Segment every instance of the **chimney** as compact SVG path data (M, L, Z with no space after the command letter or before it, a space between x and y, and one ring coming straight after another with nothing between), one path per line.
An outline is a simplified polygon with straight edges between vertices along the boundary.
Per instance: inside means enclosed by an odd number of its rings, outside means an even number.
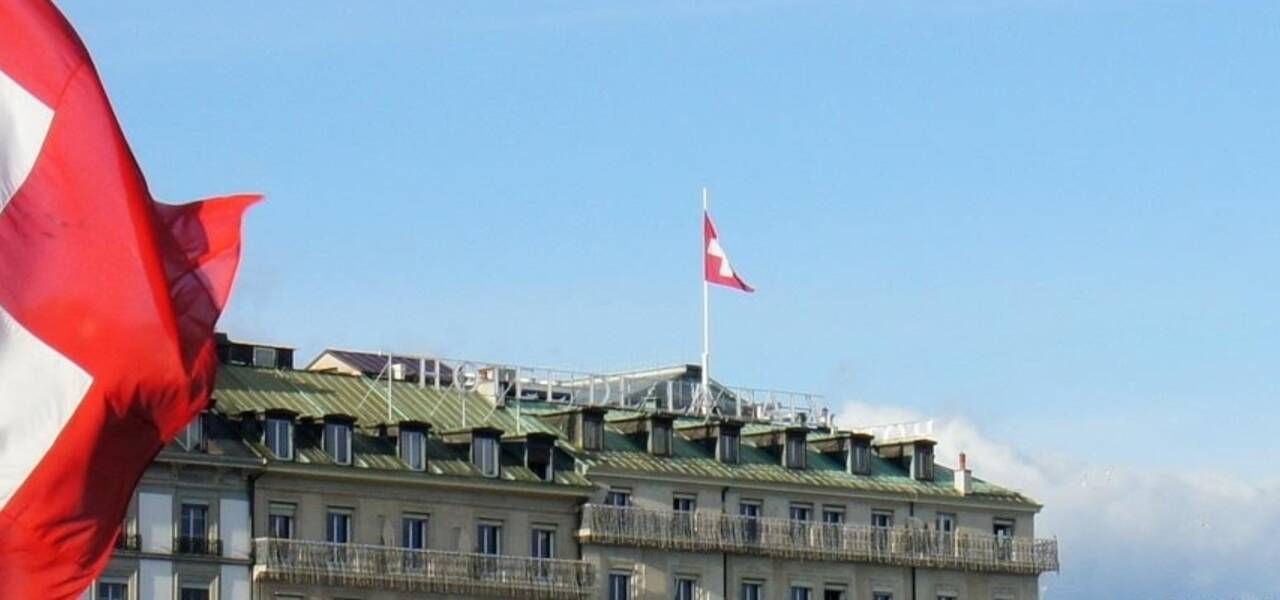
M956 491L962 495L966 496L972 493L972 472L967 467L967 458L965 453L960 453L959 458L959 467L954 474L954 484Z

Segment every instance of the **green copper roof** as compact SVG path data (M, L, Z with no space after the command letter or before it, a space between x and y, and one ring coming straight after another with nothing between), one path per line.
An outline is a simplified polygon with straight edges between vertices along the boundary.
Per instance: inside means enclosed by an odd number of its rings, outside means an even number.
M807 467L802 470L785 468L776 452L742 441L739 464L728 464L718 461L709 443L690 441L678 433L674 437L672 457L657 457L650 454L636 437L626 435L609 426L606 430L604 451L585 454L585 459L589 466L588 477L594 469L642 474L667 474L706 480L720 480L728 482L808 486L864 492L960 499L966 498L954 490L954 471L941 466L935 466L935 481L918 481L896 463L874 455L870 477L847 473L842 463L827 455L810 450L807 455ZM1034 500L1017 492L975 478L969 499L1012 503L1035 507L1040 506ZM696 421L682 417L676 429ZM768 426L750 425L752 432L767 430Z
M393 441L378 435L376 427L387 422L387 381L375 382L365 378L344 375L223 365L219 371L214 393L215 411L224 417L234 417L246 412L261 413L273 410L285 410L297 413L301 419L295 431L295 464L338 466L322 448L320 425L307 423L328 415L348 415L356 418L356 428L352 438L352 468L412 472L399 456ZM391 387L391 422L418 421L431 424L433 432L440 433L484 426L500 429L508 436L536 432L557 433L554 429L532 416L516 415L514 411L494 409L493 403L475 393L419 387L412 383L392 382ZM486 479L469 461L465 450L449 446L434 434L428 436L426 448L428 469L422 476L472 477ZM545 484L523 465L519 450L503 442L500 480ZM591 483L569 465L555 470L555 484L587 487ZM260 456L275 460L260 440L246 438L245 443Z
M898 463L874 456L871 476L850 475L841 462L810 449L805 470L784 468L776 452L742 441L739 464L725 464L716 459L709 443L692 441L679 433L679 428L702 420L683 417L677 420L672 457L653 457L638 439L623 433L612 424L607 425L603 452L579 452L562 440L557 446L566 459L577 458L587 466L585 477L568 464L556 466L556 484L589 487L592 472L683 477L743 484L791 485L857 492L1000 502L1038 508L1037 502L1015 491L974 478L973 493L964 498L953 489L953 471L941 466L935 467L935 481L915 481ZM214 392L217 413L233 417L245 412L261 413L271 410L289 410L308 420L328 415L343 414L357 418L357 434L353 439L353 467L407 472L391 441L376 435L375 426L388 422L388 383L360 377L316 372L222 366ZM537 416L567 409L564 404L528 401L496 408L493 402L476 393L424 387L408 382L390 383L391 423L420 420L433 426L428 446L429 475L481 477L461 450L438 439L437 434L484 426L504 430L504 438L534 432L561 433ZM330 465L330 457L320 447L318 427L299 426L296 463ZM503 442L502 477L506 480L542 483L522 465L514 445ZM609 423L638 413L630 410L611 410L606 418ZM748 424L741 432L745 436L773 427L766 424ZM270 456L258 440L247 440L248 446L263 456Z

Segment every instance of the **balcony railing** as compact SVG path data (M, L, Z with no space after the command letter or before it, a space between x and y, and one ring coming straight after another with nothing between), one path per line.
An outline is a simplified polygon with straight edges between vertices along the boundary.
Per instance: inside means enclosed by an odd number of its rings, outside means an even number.
M723 552L814 560L859 562L984 572L1032 574L1058 570L1057 541L1053 540L1002 537L911 528L883 528L857 525L794 521L774 518L756 518L701 511L693 513L595 505L585 505L580 540L584 543L632 546L694 552Z
M544 559L424 550L415 550L382 546L344 544L259 537L255 542L256 554L255 580L427 593L446 594L453 596L486 596L519 600L586 600L595 594L595 576L591 565L581 561Z
M130 534L122 531L116 538L114 545L115 550L120 551L126 551L135 552L141 550L141 536L138 534Z
M217 556L221 555L221 541L202 536L182 536L180 535L175 537L174 544L175 553L181 554L204 555Z

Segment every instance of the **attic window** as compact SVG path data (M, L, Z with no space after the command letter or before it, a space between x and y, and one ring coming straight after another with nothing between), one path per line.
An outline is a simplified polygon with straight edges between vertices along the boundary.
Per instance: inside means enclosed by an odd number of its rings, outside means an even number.
M554 480L553 455L553 441L531 437L525 443L525 457L526 467L537 477L543 481L550 481Z
M279 460L293 460L293 423L291 418L279 416L270 416L265 419L264 428L264 441L269 451Z
M934 480L934 464L933 447L932 443L917 443L913 448L910 466L911 474L912 478L923 481L930 481Z
M398 448L400 457L411 470L423 472L426 468L426 432L416 429L401 429L398 438Z
M649 440L650 450L651 454L658 456L668 456L672 455L673 434L671 421L655 417L651 420Z
M253 366L258 367L274 368L277 366L278 354L276 348L264 347L254 347L252 357Z
M802 431L800 432L787 432L783 456L785 467L792 469L802 469L806 468L807 449L806 444L806 433Z
M850 449L850 461L849 468L851 473L862 475L870 475L871 471L871 449L869 445L859 444L855 442Z
M202 452L205 448L204 444L205 440L204 428L205 420L205 413L198 413L178 435L176 440L184 449L194 452Z
M580 445L583 450L594 451L603 449L604 428L603 416L595 413L585 412L581 414L581 420Z
M497 477L499 473L499 441L496 436L475 434L471 443L471 457L472 463L485 477Z
M736 464L739 462L740 448L740 432L737 428L722 427L719 433L716 450L717 457L720 462L728 464Z
M325 423L324 428L323 445L326 452L335 463L342 465L351 465L351 457L352 427L350 423L329 421Z

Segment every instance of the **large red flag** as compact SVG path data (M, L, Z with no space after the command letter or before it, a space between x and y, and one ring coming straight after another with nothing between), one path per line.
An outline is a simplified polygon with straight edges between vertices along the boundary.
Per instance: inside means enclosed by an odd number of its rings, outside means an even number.
M239 231L242 213L257 197L239 196L170 207L154 202L118 125L87 52L68 23L48 0L0 0L0 599L61 599L77 597L106 564L133 488L162 445L207 404L215 366L213 326L226 301L239 260Z
M709 214L704 212L704 280L710 283L728 287L750 293L755 290L743 280L732 267L726 253L719 240L719 236Z

